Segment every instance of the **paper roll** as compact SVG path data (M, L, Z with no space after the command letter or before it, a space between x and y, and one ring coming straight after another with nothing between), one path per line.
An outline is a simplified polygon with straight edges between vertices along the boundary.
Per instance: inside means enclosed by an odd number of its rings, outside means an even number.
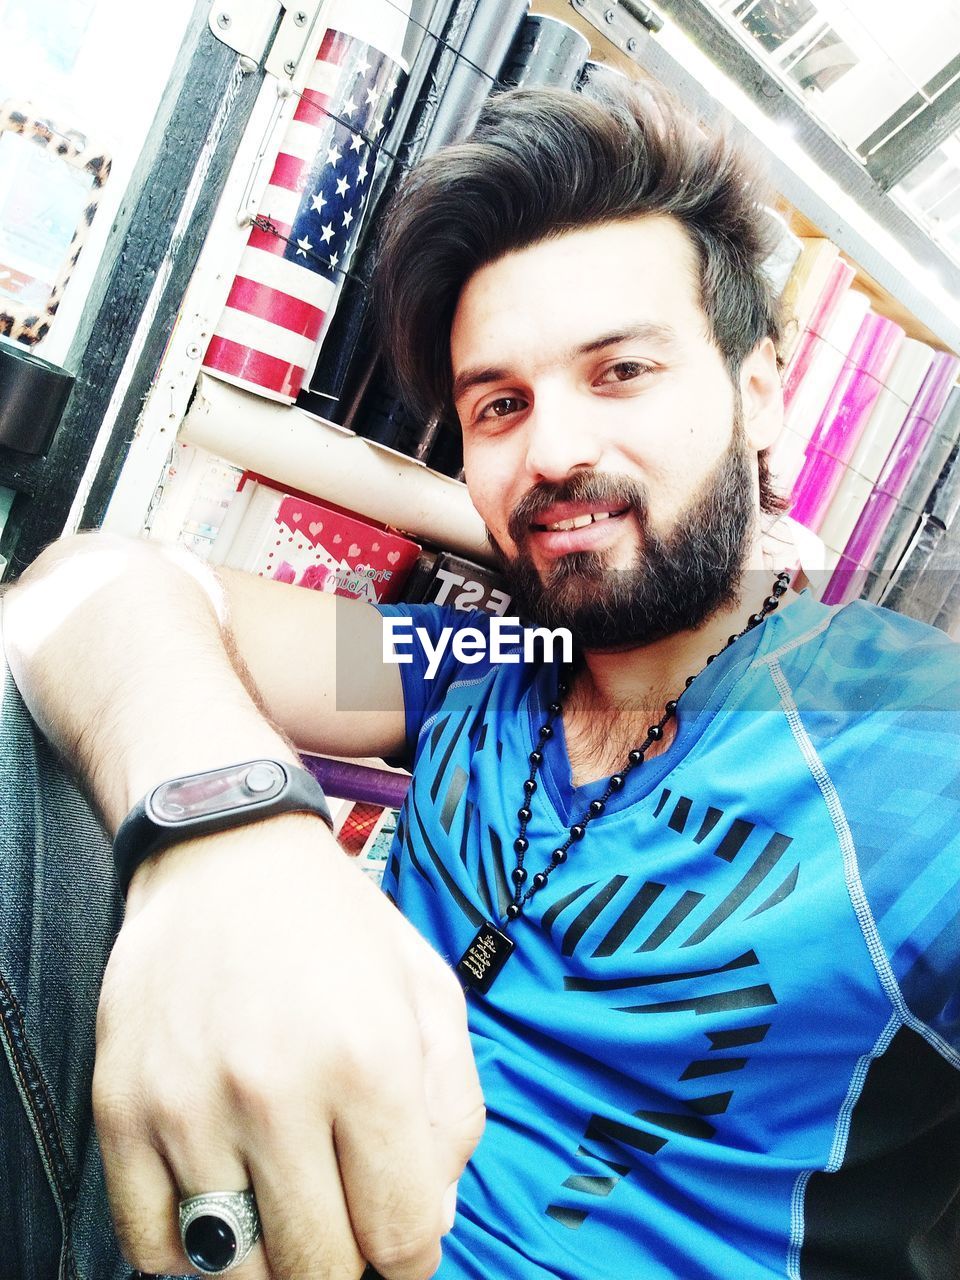
M801 254L803 246L802 240L791 232L784 217L769 206L764 206L763 211L767 221L773 247L762 263L762 270L775 294L781 296Z
M355 402L373 358L371 347L372 335L367 326L369 307L369 284L375 256L376 220L383 206L389 201L406 167L418 158L412 147L403 145L417 112L418 99L428 85L436 86L438 53L453 37L449 23L455 0L438 0L431 10L426 31L411 22L411 29L420 33L416 48L410 51L411 65L388 130L371 189L371 213L362 230L350 278L344 281L333 318L324 329L308 386L298 398L299 405L329 420L342 424L351 405ZM402 162L392 158L403 152Z
M952 571L945 566L942 554L947 532L936 522L927 517L915 536L883 597L884 606L931 624L939 613L949 592L960 566L956 563Z
M444 145L462 139L472 130L484 103L500 76L508 52L526 15L527 0L481 0L474 9L443 91L437 101L436 87L423 101L421 118L411 121L418 157L431 154ZM349 426L360 434L394 448L415 453L419 435L429 424L414 422L382 366L378 365L346 419Z
M516 38L527 12L528 0L480 0L476 7L445 89L437 104L424 153L431 153L445 144L465 138L473 129L483 104L501 73L507 55Z
M823 336L815 335L806 370L785 410L784 427L769 456L769 464L775 485L781 492L791 492L802 467L806 445L820 421L825 406L837 380L841 376L849 351L869 309L869 299L858 290L849 290L841 299L832 318L827 325Z
M602 96L606 87L612 87L615 91L621 88L631 80L623 71L607 62L589 59L584 65L576 85L577 91L588 97Z
M825 603L839 603L853 598L866 588L868 572L875 572L885 567L875 563L875 557L883 535L917 461L933 431L933 424L943 408L960 365L960 359L948 353L937 354L888 459L844 550L843 556L822 597Z
M788 408L802 380L806 375L817 346L817 339L825 337L842 301L855 277L855 269L842 259L838 259L833 265L826 285L785 371L783 380L785 408Z
M950 635L952 639L957 639L960 628L960 569L952 577L950 586L940 610L933 620L933 624Z
M819 529L843 478L844 468L854 453L905 336L902 328L887 318L870 313L866 316L851 347L850 354L825 406L811 439L806 461L795 486L791 516L815 531Z
M320 756L306 755L301 757L303 765L317 780L328 795L340 798L377 804L384 807L399 808L403 801L411 780L407 774Z
M408 115L407 131L398 151L402 164L409 166L448 143L461 139L472 129L483 104L496 83L507 54L526 13L526 0L474 0L451 7L443 33L414 105L403 105ZM423 423L411 424L409 415L380 367L348 371L340 362L336 376L340 386L312 378L311 395L338 399L328 412L361 434L393 447L413 451ZM354 296L351 305L366 314L366 300ZM345 395L347 378L353 378L352 395ZM362 325L362 316L353 316L353 323Z
M181 438L256 473L467 556L490 564L492 557L484 526L462 484L437 474L410 459L313 418L297 408L279 405L201 374L194 400L182 427Z
M953 388L943 410L935 422L931 438L922 454L884 531L875 556L875 564L880 567L880 572L872 573L865 590L865 598L877 602L887 586L888 573L883 566L895 567L904 555L922 514L930 509L947 528L952 525L960 499L960 452L956 449L960 436L960 388Z

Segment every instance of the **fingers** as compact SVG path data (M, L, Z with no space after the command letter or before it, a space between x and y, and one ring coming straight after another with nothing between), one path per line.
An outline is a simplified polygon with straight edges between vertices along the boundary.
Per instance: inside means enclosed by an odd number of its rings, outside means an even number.
M165 1163L156 1151L145 1145L130 1153L102 1137L103 1163L108 1197L118 1239L124 1256L131 1265L148 1274L176 1274L183 1271L184 1258L177 1227L178 1196Z
M276 1280L358 1280L366 1266L357 1245L345 1200L336 1157L328 1134L323 1146L308 1141L302 1129L283 1138L280 1144L261 1149L250 1166L263 1227L263 1244L271 1275Z
M354 1231L362 1254L386 1280L424 1280L433 1275L440 1263L440 1238L446 1229L441 1201L448 1182L440 1171L418 1065L418 1046L398 1044L390 1062L380 1061L374 1073L366 1065L355 1073L352 1085L354 1104L337 1118L333 1137Z
M108 1092L95 1075L94 1106L109 1202L119 1242L125 1257L142 1272L149 1274L180 1274L193 1269L182 1246L179 1228L179 1201L206 1192L248 1189L250 1180L244 1161L235 1152L221 1150L217 1141L206 1131L216 1108L204 1108L167 1096L166 1104L155 1101L156 1131L152 1133L141 1124L141 1109ZM270 1280L262 1250L254 1249L243 1269L237 1268L237 1280Z

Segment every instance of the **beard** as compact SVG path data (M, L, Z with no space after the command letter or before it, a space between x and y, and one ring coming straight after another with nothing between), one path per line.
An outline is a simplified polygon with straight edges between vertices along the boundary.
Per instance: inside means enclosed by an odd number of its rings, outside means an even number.
M510 517L507 529L518 551L512 559L489 536L520 615L543 627L569 629L578 648L597 651L639 647L681 631L697 629L721 608L737 605L749 538L756 519L750 463L738 405L730 445L668 535L660 536L649 528L647 497L642 487L625 477L583 472L557 484L543 484L526 494ZM603 552L577 552L562 556L543 578L526 548L530 524L542 512L557 502L589 503L633 514L641 533L640 545L633 565L620 569L607 567Z

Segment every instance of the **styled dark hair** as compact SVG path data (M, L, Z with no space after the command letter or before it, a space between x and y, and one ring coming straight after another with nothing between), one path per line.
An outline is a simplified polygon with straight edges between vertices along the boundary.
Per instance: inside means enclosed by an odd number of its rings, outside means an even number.
M374 305L385 350L408 406L423 416L455 422L449 342L452 323L462 288L477 270L508 253L576 229L650 214L676 217L690 237L699 258L701 302L716 344L735 380L745 357L767 336L780 341L778 302L761 267L770 250L770 221L763 209L766 188L740 148L723 132L707 133L664 92L623 79L623 87L607 87L589 96L553 89L513 90L490 98L471 137L429 156L408 174L384 220L374 281ZM786 505L772 492L765 457L760 456L761 506L769 512Z

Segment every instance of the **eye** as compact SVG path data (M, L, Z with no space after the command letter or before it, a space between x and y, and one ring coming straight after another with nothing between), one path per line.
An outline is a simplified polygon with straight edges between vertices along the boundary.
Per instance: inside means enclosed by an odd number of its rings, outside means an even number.
M655 372L655 367L642 361L632 360L620 360L606 367L595 381L595 385L613 385L633 381Z
M476 421L487 421L506 418L525 407L525 402L517 396L504 396L496 399L483 406L476 416Z

